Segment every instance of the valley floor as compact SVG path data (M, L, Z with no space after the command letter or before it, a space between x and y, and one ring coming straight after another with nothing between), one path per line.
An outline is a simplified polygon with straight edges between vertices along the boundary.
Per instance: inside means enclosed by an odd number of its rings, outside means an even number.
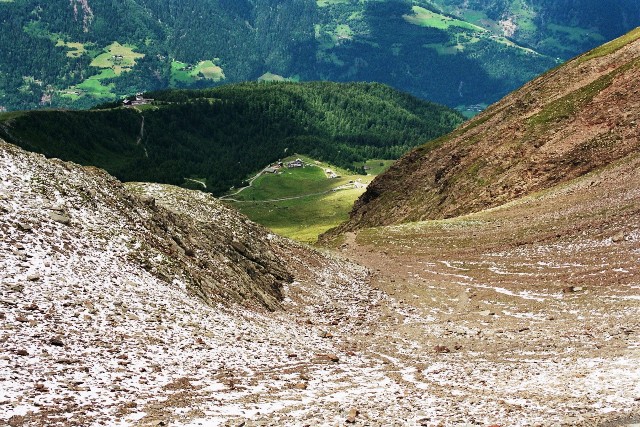
M640 423L640 201L637 160L503 207L462 218L367 230L347 235L336 251L354 265L328 254L311 258L293 245L288 256L310 271L285 289L284 310L273 312L207 306L175 287L167 287L148 275L132 272L130 281L119 279L128 267L114 251L112 267L101 267L111 280L94 280L91 265L68 267L46 260L29 236L12 251L6 240L1 297L0 415L10 426L33 425L246 426L303 425L430 426L625 426ZM28 265L42 266L42 277L34 276ZM28 259L19 252L29 249Z

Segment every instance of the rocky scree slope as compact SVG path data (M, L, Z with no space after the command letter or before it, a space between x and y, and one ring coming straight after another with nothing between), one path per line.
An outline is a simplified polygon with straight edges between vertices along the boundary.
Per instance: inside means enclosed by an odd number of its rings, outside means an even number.
M168 285L181 287L210 304L221 302L238 302L275 309L282 297L282 284L292 280L292 276L269 243L269 233L263 228L219 204L215 204L207 220L193 222L158 206L152 197L133 195L118 181L100 169L56 161L48 162L41 156L30 155L11 145L0 141L2 153L2 231L6 260L15 258L25 263L19 270L25 274L44 277L43 272L53 267L40 264L46 259L60 267L84 269L99 265L100 254L112 254L131 266L146 272ZM23 242L45 238L38 245L38 253L31 253Z
M44 158L0 141L0 349L0 420L11 426L70 425L154 425L203 417L215 425L244 414L265 416L295 405L297 418L306 406L301 387L323 374L332 379L319 392L332 394L346 375L365 386L377 375L364 358L355 358L348 373L335 362L349 357L343 340L327 340L328 333L319 334L313 325L335 325L335 332L347 333L376 315L370 307L381 297L364 284L367 271L274 236L205 194L154 184L130 184L131 191L101 170ZM330 413L342 417L338 408Z
M637 151L639 142L640 100L640 28L618 39L583 55L527 84L491 107L472 121L467 122L450 134L410 152L374 181L356 203L349 222L339 230L344 230L414 221L452 217L500 205L514 199L577 177Z

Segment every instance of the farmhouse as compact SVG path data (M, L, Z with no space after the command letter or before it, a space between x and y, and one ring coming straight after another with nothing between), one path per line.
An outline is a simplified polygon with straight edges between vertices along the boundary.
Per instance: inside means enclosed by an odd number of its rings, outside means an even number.
M297 168L304 167L304 164L302 160L298 158L294 161L287 163L287 167L290 168Z

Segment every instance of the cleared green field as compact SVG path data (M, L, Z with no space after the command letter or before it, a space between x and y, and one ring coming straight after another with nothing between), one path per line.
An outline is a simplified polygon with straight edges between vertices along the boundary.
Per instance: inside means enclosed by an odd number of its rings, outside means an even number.
M115 71L112 69L104 69L99 74L90 77L79 84L60 92L60 95L74 100L84 96L90 96L97 99L108 100L115 99L116 95L112 91L116 88L114 83L103 84L102 80L108 79L116 77Z
M336 187L347 183L354 178L343 170L314 160L303 156L284 158L284 163L300 158L306 163L305 167L299 168L290 168L284 167L278 174L266 173L254 180L251 187L234 196L235 199L245 201L264 201L304 196L329 191ZM330 169L341 177L328 179L326 169Z
M258 81L273 81L280 82L289 81L289 79L288 79L283 76L269 72L267 72L258 78Z
M221 80L225 78L222 68L217 65L211 60L202 61L197 64L194 71L197 76L201 74L206 79L217 81Z
M66 42L63 40L56 40L56 46L68 49L67 57L78 57L86 54L95 57L89 65L100 69L99 73L86 79L81 83L58 92L59 96L75 101L88 96L103 101L116 99L115 88L115 83L105 83L104 80L116 78L124 72L130 71L135 65L137 60L146 56L140 53L134 52L135 46L131 45L122 45L117 42L113 43L100 51L96 51L94 45L74 42Z
M451 27L457 27L485 33L485 29L476 25L440 14L418 6L412 6L413 15L405 15L403 16L406 21L412 24L426 27L430 27L445 30L449 29Z
M358 168L364 166L366 169L367 175L376 176L382 173L388 169L396 160L387 160L373 159L363 163L357 163L354 165Z
M337 39L351 39L353 36L353 30L346 24L340 24L336 27L335 32L335 37L337 37Z
M357 189L341 190L324 195L313 196L278 202L252 203L235 203L231 205L254 221L266 226L278 234L301 242L310 243L316 242L319 235L347 220L353 203L365 191L364 187Z
M365 191L366 185L373 179L373 175L364 176L351 174L344 170L303 156L293 156L284 160L285 163L299 157L307 164L304 168L283 168L279 174L266 173L254 180L252 186L233 196L237 201L227 200L226 202L253 220L271 229L278 234L307 243L314 243L320 234L348 219L348 215L355 200ZM369 161L371 171L381 171L393 162L388 160ZM328 170L339 176L331 179Z
M85 45L83 43L75 42L66 42L62 40L58 40L56 43L56 47L64 47L68 49L66 56L72 58L76 58L82 56L86 51Z
M122 45L117 42L115 42L106 47L104 52L93 59L90 65L91 66L99 68L109 68L113 70L116 76L118 76L123 72L128 71L135 66L136 60L144 57L144 54L135 52L136 46L130 45Z
M183 62L173 60L171 66L171 85L175 86L180 83L189 84L204 79L211 80L216 82L225 79L225 76L222 68L214 63L215 60L202 61L194 66Z

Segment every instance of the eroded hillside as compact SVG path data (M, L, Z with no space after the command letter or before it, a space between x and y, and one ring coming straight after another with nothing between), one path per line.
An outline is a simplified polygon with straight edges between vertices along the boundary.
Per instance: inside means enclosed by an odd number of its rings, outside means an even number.
M499 205L514 199L577 177L637 151L640 133L640 93L638 88L640 61L640 30L636 30L621 38L579 57L527 84L452 133L409 153L373 182L355 205L350 222L342 230L412 221L451 217Z

